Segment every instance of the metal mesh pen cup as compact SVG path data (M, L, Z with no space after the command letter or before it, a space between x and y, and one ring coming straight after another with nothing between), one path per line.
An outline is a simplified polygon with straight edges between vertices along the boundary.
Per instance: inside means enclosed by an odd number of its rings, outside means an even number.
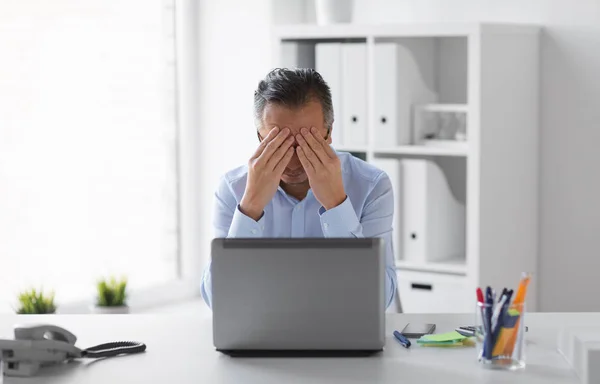
M525 358L525 319L526 307L525 303L514 303L501 306L497 303L490 305L485 303L477 302L477 324L475 337L477 345L478 361L487 368L514 370L524 368L526 363Z

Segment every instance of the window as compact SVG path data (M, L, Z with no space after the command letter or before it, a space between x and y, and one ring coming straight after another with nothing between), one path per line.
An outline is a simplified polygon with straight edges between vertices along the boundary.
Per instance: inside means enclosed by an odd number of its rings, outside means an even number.
M152 287L175 280L179 266L178 167L177 160L176 75L173 1L155 0L63 0L56 2L41 0L21 0L3 4L0 13L0 173L0 312L12 311L17 291L31 286L55 291L58 304L93 299L95 279L111 274L128 276L132 290Z

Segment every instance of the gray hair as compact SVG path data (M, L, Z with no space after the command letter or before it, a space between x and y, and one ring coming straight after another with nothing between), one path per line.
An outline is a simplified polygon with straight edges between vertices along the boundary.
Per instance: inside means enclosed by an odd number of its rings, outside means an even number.
M316 70L308 68L296 68L292 69L282 68L277 68L268 73L264 79L260 81L257 89L254 93L254 112L255 124L258 131L262 126L262 116L267 103L273 103L285 106L291 108L296 108L301 107L310 101L318 101L321 105L324 117L324 123L327 129L331 129L334 119L334 113L330 88L319 73Z

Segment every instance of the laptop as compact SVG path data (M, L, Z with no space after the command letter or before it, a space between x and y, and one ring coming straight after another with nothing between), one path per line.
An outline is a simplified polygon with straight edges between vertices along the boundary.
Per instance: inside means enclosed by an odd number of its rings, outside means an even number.
M218 351L231 355L335 355L367 355L381 351L385 343L385 262L383 238L253 238L249 239L213 239L212 244L212 286L213 342Z

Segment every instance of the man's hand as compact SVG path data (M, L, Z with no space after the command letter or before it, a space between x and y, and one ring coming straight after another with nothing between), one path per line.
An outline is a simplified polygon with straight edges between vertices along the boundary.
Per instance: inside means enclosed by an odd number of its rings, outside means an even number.
M258 221L262 215L265 207L274 196L278 187L283 173L287 165L293 156L294 150L292 146L294 139L290 134L289 128L285 128L280 131L278 127L274 127L260 144L248 164L248 178L245 191L240 204L240 210L246 215Z
M324 139L319 134L317 129L313 127L310 132L307 128L301 128L301 134L296 136L296 141L300 144L296 149L299 158L308 176L310 185L316 198L325 209L329 210L341 204L346 199L346 195L343 184L341 165L339 158Z

